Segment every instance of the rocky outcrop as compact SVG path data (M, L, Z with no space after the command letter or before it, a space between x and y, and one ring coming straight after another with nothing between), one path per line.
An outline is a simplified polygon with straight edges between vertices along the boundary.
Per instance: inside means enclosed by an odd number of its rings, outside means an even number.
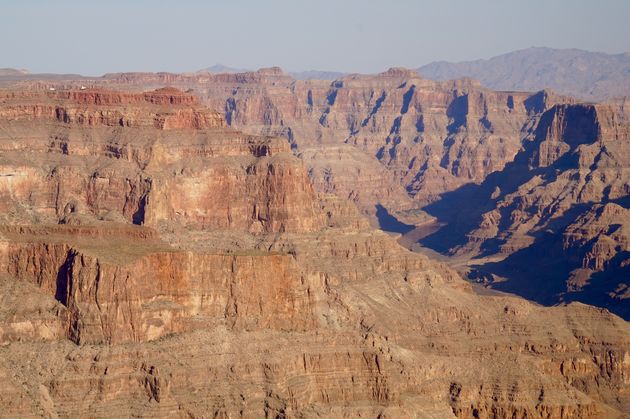
M582 255L562 246L561 232L594 203L613 202L624 206L628 191L624 166L627 159L624 143L629 133L624 100L608 105L575 104L575 100L544 91L537 93L491 91L468 79L440 83L423 79L413 71L395 68L378 75L346 75L333 82L318 80L296 81L276 68L237 74L211 74L129 73L108 75L93 82L107 87L134 86L156 87L172 85L191 90L209 107L225 113L227 124L252 133L285 137L303 161L316 190L352 200L373 223L385 229L404 233L417 226L408 242L413 243L420 238L423 244L444 253L457 253L459 258L486 257L491 261L511 255L537 243L546 243L551 233L562 258L576 259ZM114 151L147 161L147 149L136 151L115 145ZM574 274L564 271L555 273L563 283ZM556 301L556 294L564 292L559 287L546 302ZM67 141L56 141L56 148L67 149ZM421 238L436 229L442 230L425 240ZM221 224L203 217L198 222ZM244 228L260 230L258 222ZM172 217L181 210L164 211Z
M0 180L0 195L4 197L4 218L32 220L43 217L51 222L81 222L82 218L125 220L137 224L156 225L174 220L203 228L237 229L255 232L315 230L323 225L323 219L315 213L314 192L299 161L290 156L290 149L287 143L279 139L246 135L216 126L202 128L191 124L184 133L180 130L163 131L163 127L154 125L117 127L84 125L52 119L57 123L37 117L34 121L5 115L2 148L4 155ZM143 103L136 113L146 115L157 115L157 109L172 100L174 109L186 113L190 109L181 104L192 99L167 89L143 95L75 95L86 104L85 112L97 112L102 103ZM0 108L0 112L15 109L14 101L7 99ZM15 100L19 102L24 98L18 94ZM118 108L112 107L111 112L119 112Z
M133 84L150 87L170 84L193 89L210 108L224 111L228 125L253 133L285 136L301 155L318 187L332 189L319 179L336 178L334 192L345 198L348 192L361 190L359 199L354 199L365 214L375 218L375 205L383 205L390 213L409 218L410 209L417 211L421 204L435 200L443 193L470 182L480 182L491 172L502 169L515 155L521 147L522 138L531 130L541 112L560 100L569 100L547 93L493 92L468 79L452 82L434 82L422 79L413 70L393 69L375 76L347 75L331 83L322 80L296 81L277 69L239 74L126 74L109 75L98 83L116 86ZM338 154L330 151L341 148L362 157L348 163L358 173L387 173L378 184L358 184L345 167L337 166ZM400 197L388 202L384 195ZM425 216L421 216L411 222L422 222ZM409 199L415 197L415 204Z
M63 327L67 338L78 344L112 343L153 340L169 333L180 332L204 326L203 319L210 323L222 318L235 328L307 329L313 325L313 314L310 310L307 289L303 284L290 256L253 250L236 254L212 254L151 250L151 243L133 242L134 248L126 250L114 242L105 241L94 251L85 251L66 244L9 242L3 256L6 260L6 272L14 278L33 282L61 303L66 309ZM128 263L121 264L120 259L129 259Z
M250 133L285 137L300 154L320 191L332 190L342 198L353 192L359 197L352 197L364 213L377 223L376 205L414 224L426 221L426 216L418 208L445 193L470 182L479 183L489 174L503 168L517 153L525 136L533 129L540 114L557 102L570 100L550 93L494 92L469 79L447 82L435 82L423 79L413 70L394 68L374 76L346 75L333 82L322 80L294 80L276 67L252 72L223 74L119 73L90 81L95 85L110 87L140 86L147 88L174 86L191 90L209 107L225 114L227 124ZM358 177L348 174L350 167L356 174L384 173L378 183L356 181ZM330 148L361 156L352 160L344 158L344 166L338 166L339 153L331 153ZM320 179L335 179L334 188Z
M567 412L584 417L614 417L627 409L629 330L625 322L597 309L579 305L544 309L511 296L478 296L447 268L396 247L369 232L322 232L312 236L287 237L273 247L294 246L290 254L260 251L255 254L204 254L191 239L185 252L150 247L146 239L126 239L122 248L119 241L81 242L80 235L65 236L57 229L55 240L75 242L71 245L45 244L54 238L31 238L24 230L11 237L5 259L12 274L20 276L17 283L31 283L40 288L29 293L56 295L61 333L42 343L25 334L3 335L2 370L2 404L8 412L50 412L61 415L127 415L141 408L156 414L217 414L255 416L269 413L291 416L306 414L330 416L379 415L412 416L419 411L430 411L445 417L541 415L560 417ZM82 346L66 345L64 335Z
M91 126L99 126L154 127L162 130L191 128L198 129L222 127L226 125L221 115L204 109L199 106L195 97L175 89L163 88L151 92L136 94L97 90L64 91L40 93L36 92L6 92L0 96L1 109L0 118L6 121L32 121L36 119L53 120L64 123Z
M497 208L484 215L484 220L492 220L487 226L503 224L500 229L509 248L518 248L518 244L509 246L510 238L517 229L531 233L553 226L557 228L552 221L562 219L570 210L593 203L621 201L630 193L630 183L627 172L627 145L629 141L627 117L622 111L603 105L559 105L545 113L530 144L515 160L515 164L503 175L495 176L499 193L495 200ZM503 185L513 183L516 178L518 183L509 188ZM506 178L513 173L511 179Z
M437 243L447 236L450 244L445 250L462 255L470 254L502 260L480 265L479 279L492 282L499 277L512 279L498 286L504 289L519 292L545 303L576 299L601 305L628 316L622 297L627 285L624 273L627 265L626 239L623 228L630 186L627 149L630 140L627 110L623 106L576 104L555 106L543 114L537 127L525 144L524 148L504 170L489 177L477 188L472 188L468 193L469 213L446 216L453 225L426 239L427 243ZM546 267L543 273L535 272L542 262ZM465 199L463 190L460 196L451 199ZM529 281L536 277L540 279L534 283ZM436 204L436 214L441 211Z
M590 269L596 271L604 270L618 254L630 251L629 235L627 221L630 215L630 210L626 209L619 205L612 203L596 206L580 217L565 230L563 237L564 248L575 248L590 247L581 260L581 268Z
M604 105L577 104L575 100L544 91L539 93L499 92L486 89L470 79L441 82L427 81L407 69L393 69L375 76L347 75L331 83L319 81L295 81L278 71L270 75L260 72L215 76L175 76L167 82L193 89L214 109L224 109L228 124L256 133L271 133L287 137L307 166L316 189L354 201L369 216L383 228L403 233L417 225L419 231L432 222L440 231L423 240L424 233L414 236L433 249L462 258L482 257L481 264L493 262L535 246L509 260L509 269L472 269L472 277L488 282L519 276L517 264L531 265L531 258L539 259L538 251L551 246L563 264L547 271L551 279L536 285L535 296L523 286L509 289L546 303L575 298L578 294L564 295L595 273L582 269L582 250L562 244L563 231L594 204L616 203L627 207L627 140L629 127L625 101ZM618 279L619 288L582 294L579 300L603 305L621 313L622 303L595 295L623 295L625 281ZM624 260L618 265L607 265L596 272L622 279ZM163 75L136 75L133 84L166 83ZM129 83L128 74L109 77L106 82L115 85ZM404 224L388 225L387 220L394 217ZM538 275L528 271L527 277Z

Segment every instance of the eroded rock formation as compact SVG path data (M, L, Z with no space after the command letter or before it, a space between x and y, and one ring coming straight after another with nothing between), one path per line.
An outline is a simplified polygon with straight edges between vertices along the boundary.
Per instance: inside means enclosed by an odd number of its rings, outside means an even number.
M630 143L630 128L626 106L613 104L603 105L574 104L570 105L556 105L543 114L537 128L526 141L523 149L505 169L487 178L480 186L462 194L462 200L468 192L469 212L450 218L452 226L426 240L436 243L448 236L446 250L460 254L474 254L496 259L482 266L482 271L501 277L514 278L498 287L519 292L546 303L577 298L611 308L628 317L626 288L628 284L627 211L630 182L628 147ZM542 273L539 266L546 266Z
M396 68L375 76L347 75L333 82L293 80L276 68L249 73L216 75L132 74L110 75L98 81L103 84L160 86L171 84L193 89L211 108L224 110L229 125L254 133L286 136L307 166L316 189L354 201L365 214L385 229L387 219L393 216L403 223L398 233L419 226L406 241L412 243L420 238L423 245L461 259L477 258L459 269L489 284L508 277L523 285L507 288L548 304L572 298L609 307L624 316L625 297L627 254L618 250L615 262L588 273L579 261L583 252L597 253L601 244L590 249L564 246L562 236L587 210L597 214L596 206L612 203L628 208L628 129L627 103L623 99L607 105L578 104L575 100L545 91L536 93L491 91L470 80L435 82L421 79L415 72ZM520 268L551 254L562 262L547 270L538 284L529 282L536 272L519 275ZM614 277L612 288L584 287L592 276ZM610 247L624 248L623 239L614 234ZM501 267L493 264L509 256L513 256ZM425 239L426 232L441 230Z
M285 135L300 153L315 179L328 178L327 187L332 187L344 198L350 193L365 214L373 216L375 204L385 205L391 212L408 211L468 182L480 182L491 172L502 169L520 149L522 138L534 125L541 112L563 98L547 93L496 92L484 88L472 80L437 82L421 79L414 71L394 68L375 76L350 75L333 82L318 80L296 81L275 68L251 73L210 75L190 75L133 73L106 76L98 83L117 86L124 85L160 86L169 84L193 89L210 108L225 111L228 125L257 134ZM387 169L390 176L381 176L379 184L359 186L349 172L378 173ZM353 146L350 150L357 158L345 158L341 171L336 162L338 156L331 148L342 147ZM388 202L382 195L397 196L395 202Z
M517 297L475 289L447 266L401 248L390 235L372 229L353 204L334 195L315 192L303 163L290 152L290 145L282 139L239 133L217 123L207 127L174 120L175 130L151 123L111 125L35 112L18 115L6 111L0 121L1 168L0 287L0 404L6 416L45 416L332 417L618 417L630 409L630 329L627 322L601 309L574 303L564 307L543 308ZM45 95L42 106L75 108L91 115L133 109L133 121L151 121L160 111L171 115L212 114L193 102L166 104L145 99L159 93L123 94L100 92L102 100L79 103L73 94ZM594 236L620 234L620 230L600 228L586 217L582 223ZM26 99L21 92L5 96L0 112L14 108ZM614 225L618 208L605 209ZM126 105L112 105L115 97L128 97ZM258 76L280 78L275 69ZM567 245L580 245L567 234ZM186 96L169 90L171 97Z

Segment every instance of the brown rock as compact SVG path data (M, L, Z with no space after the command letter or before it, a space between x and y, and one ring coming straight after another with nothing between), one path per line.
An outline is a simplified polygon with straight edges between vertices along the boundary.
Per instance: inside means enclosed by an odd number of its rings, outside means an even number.
M399 247L392 236L371 229L352 203L330 194L316 194L304 168L282 140L239 133L222 127L163 130L153 124L122 126L89 125L36 116L21 120L10 116L2 120L0 192L3 218L0 233L1 307L0 314L0 405L7 416L134 416L413 417L420 412L439 417L536 417L619 417L630 408L630 331L628 323L606 311L576 303L566 307L542 307L513 296L478 291L445 265ZM274 69L240 77L281 81L286 77ZM159 105L144 102L134 111L138 118L153 114ZM387 84L406 74L396 69L376 80ZM341 179L357 180L356 169L340 166ZM350 92L339 92L339 100L352 102ZM86 112L97 112L101 104L86 104ZM188 105L164 106L188 112ZM385 190L380 197L394 197Z

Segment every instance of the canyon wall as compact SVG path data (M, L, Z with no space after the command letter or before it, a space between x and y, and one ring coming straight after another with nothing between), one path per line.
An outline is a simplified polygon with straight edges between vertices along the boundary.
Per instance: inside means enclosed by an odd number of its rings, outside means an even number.
M604 246L562 244L565 229L578 233L573 226L586 211L596 216L599 206L613 204L628 209L628 133L630 129L626 100L594 105L545 91L534 93L492 91L469 79L439 82L424 80L411 70L392 69L377 75L348 75L332 82L294 80L275 67L250 73L222 75L116 74L105 76L99 83L116 86L161 85L171 84L192 88L205 104L224 112L229 125L251 132L285 136L306 165L315 189L353 201L375 225L410 235L406 242L420 241L420 245L470 261L458 267L459 271L490 286L508 278L519 286L498 285L548 304L575 299L604 306L625 316L628 256L624 250L625 239L618 233L609 237L616 256L614 264L601 264L594 271L581 265L584 257L611 259ZM545 279L533 284L527 278L539 276L535 270L519 275L519 265L531 266L546 248L556 249L555 257L564 263L543 269ZM590 278L612 278L610 287L600 288ZM593 240L586 232L581 241Z
M239 132L218 123L208 127L176 121L172 130L153 123L112 125L35 112L20 115L6 112L0 120L0 189L2 216L0 223L0 405L7 416L358 417L621 417L630 407L630 329L627 322L602 309L574 303L564 307L542 307L514 296L473 287L446 265L399 247L394 237L372 228L353 203L332 193L340 188L317 193L309 178L309 166L292 153L290 143L282 139ZM98 90L99 102L73 93L45 93L41 105L79 109L89 113L128 111L134 103L134 121L149 121L159 112L213 113L193 102L166 104L145 99L159 93L117 93ZM587 215L581 222L594 235L616 236L625 230L598 226ZM18 90L0 104L0 111L22 105L26 98ZM622 214L616 206L605 209L613 225ZM581 246L579 239L566 233L566 246ZM274 80L280 77L270 70L257 76ZM339 163L348 178L362 177ZM124 95L127 104L112 105ZM169 89L169 97L186 97Z
M302 156L319 188L335 191L340 196L353 199L366 215L374 216L374 205L379 204L394 212L416 209L422 204L433 201L443 192L452 190L468 182L480 182L490 173L504 167L514 156L521 146L521 141L543 110L557 102L571 100L548 93L494 92L469 79L449 82L435 82L422 79L412 70L394 69L374 76L350 75L333 82L317 80L301 81L292 79L277 68L242 74L201 74L191 75L132 73L107 75L97 83L114 86L152 86L173 85L192 89L210 108L225 112L228 125L253 133L285 136ZM380 183L357 185L354 173L381 177ZM328 157L337 146L342 151Z

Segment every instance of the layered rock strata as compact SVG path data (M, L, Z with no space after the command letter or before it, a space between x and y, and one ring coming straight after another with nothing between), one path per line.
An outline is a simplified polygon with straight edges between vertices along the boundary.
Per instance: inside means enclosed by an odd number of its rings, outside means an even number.
M2 173L0 185L3 218L0 233L0 360L0 405L7 416L358 417L619 417L630 408L630 330L628 323L606 311L576 303L563 307L543 308L511 295L480 293L446 266L399 247L391 236L371 229L354 205L331 194L317 194L308 179L307 170L283 140L239 133L219 126L165 130L155 125L87 126L77 119L64 120L48 114L24 119L6 116L1 121ZM144 101L135 113L137 120L148 120L162 105ZM101 104L85 105L88 112L100 112ZM58 97L59 106L72 99Z
M388 210L404 217L404 212L436 199L443 192L453 190L467 182L480 182L491 172L502 169L518 152L522 139L532 127L542 112L556 102L570 100L549 93L497 92L487 89L468 79L450 82L437 82L421 79L413 70L393 69L375 76L349 75L333 82L314 80L307 81L293 80L279 69L273 68L252 73L232 74L202 74L192 75L133 73L107 75L97 83L118 86L153 86L174 85L193 89L210 108L224 111L229 125L254 133L284 135L299 150L314 179L329 178L328 184L315 183L329 188L332 181L339 196L346 198L347 191L354 191L362 197L356 201L364 213L373 216L375 204L384 205ZM375 186L358 188L355 179L347 174L349 170L359 173L380 173L385 169L388 174ZM328 158L331 147L344 147L344 143L353 146L347 151L361 157L355 159L345 158L343 171L336 166L337 154ZM390 202L382 195L398 197Z
M507 288L548 304L574 298L606 306L622 314L627 254L616 250L615 263L604 265L592 272L578 263L584 252L598 252L599 245L590 250L564 245L562 235L587 211L597 214L595 205L616 204L628 208L627 104L622 100L606 105L577 104L575 100L550 93L498 92L483 88L472 80L436 82L421 79L412 71L393 69L375 76L348 75L333 82L293 80L275 68L252 73L218 75L119 74L106 76L100 83L116 85L177 85L191 87L212 108L224 110L229 124L251 132L286 135L308 167L316 189L350 199L383 228L391 228L386 221L392 215L404 224L393 229L403 233L417 225L414 237L426 235L423 231L442 230L421 244L461 259L480 258L468 264L485 265L514 254L506 268L496 269L494 265L472 268L471 276L487 283L518 277L519 266L541 259L537 249L556 248L555 257L565 266L545 269L544 282L526 285L534 291L525 293L525 285ZM587 292L583 288L592 276L614 277L612 285L603 290L597 285ZM615 234L609 247L622 249L625 243ZM525 279L539 274L529 270Z
M527 140L523 149L505 169L492 175L468 194L469 212L448 217L452 225L426 240L433 243L447 242L446 250L463 255L477 255L493 259L507 259L482 266L482 270L496 276L514 278L513 285L508 282L498 286L524 293L545 303L576 298L611 308L628 317L626 296L628 255L627 251L628 197L630 193L630 174L628 148L630 144L630 127L627 108L617 105L556 105L543 114L537 128ZM541 279L527 285L528 277ZM537 274L533 271L542 266L546 267ZM514 274L518 268L522 274Z

